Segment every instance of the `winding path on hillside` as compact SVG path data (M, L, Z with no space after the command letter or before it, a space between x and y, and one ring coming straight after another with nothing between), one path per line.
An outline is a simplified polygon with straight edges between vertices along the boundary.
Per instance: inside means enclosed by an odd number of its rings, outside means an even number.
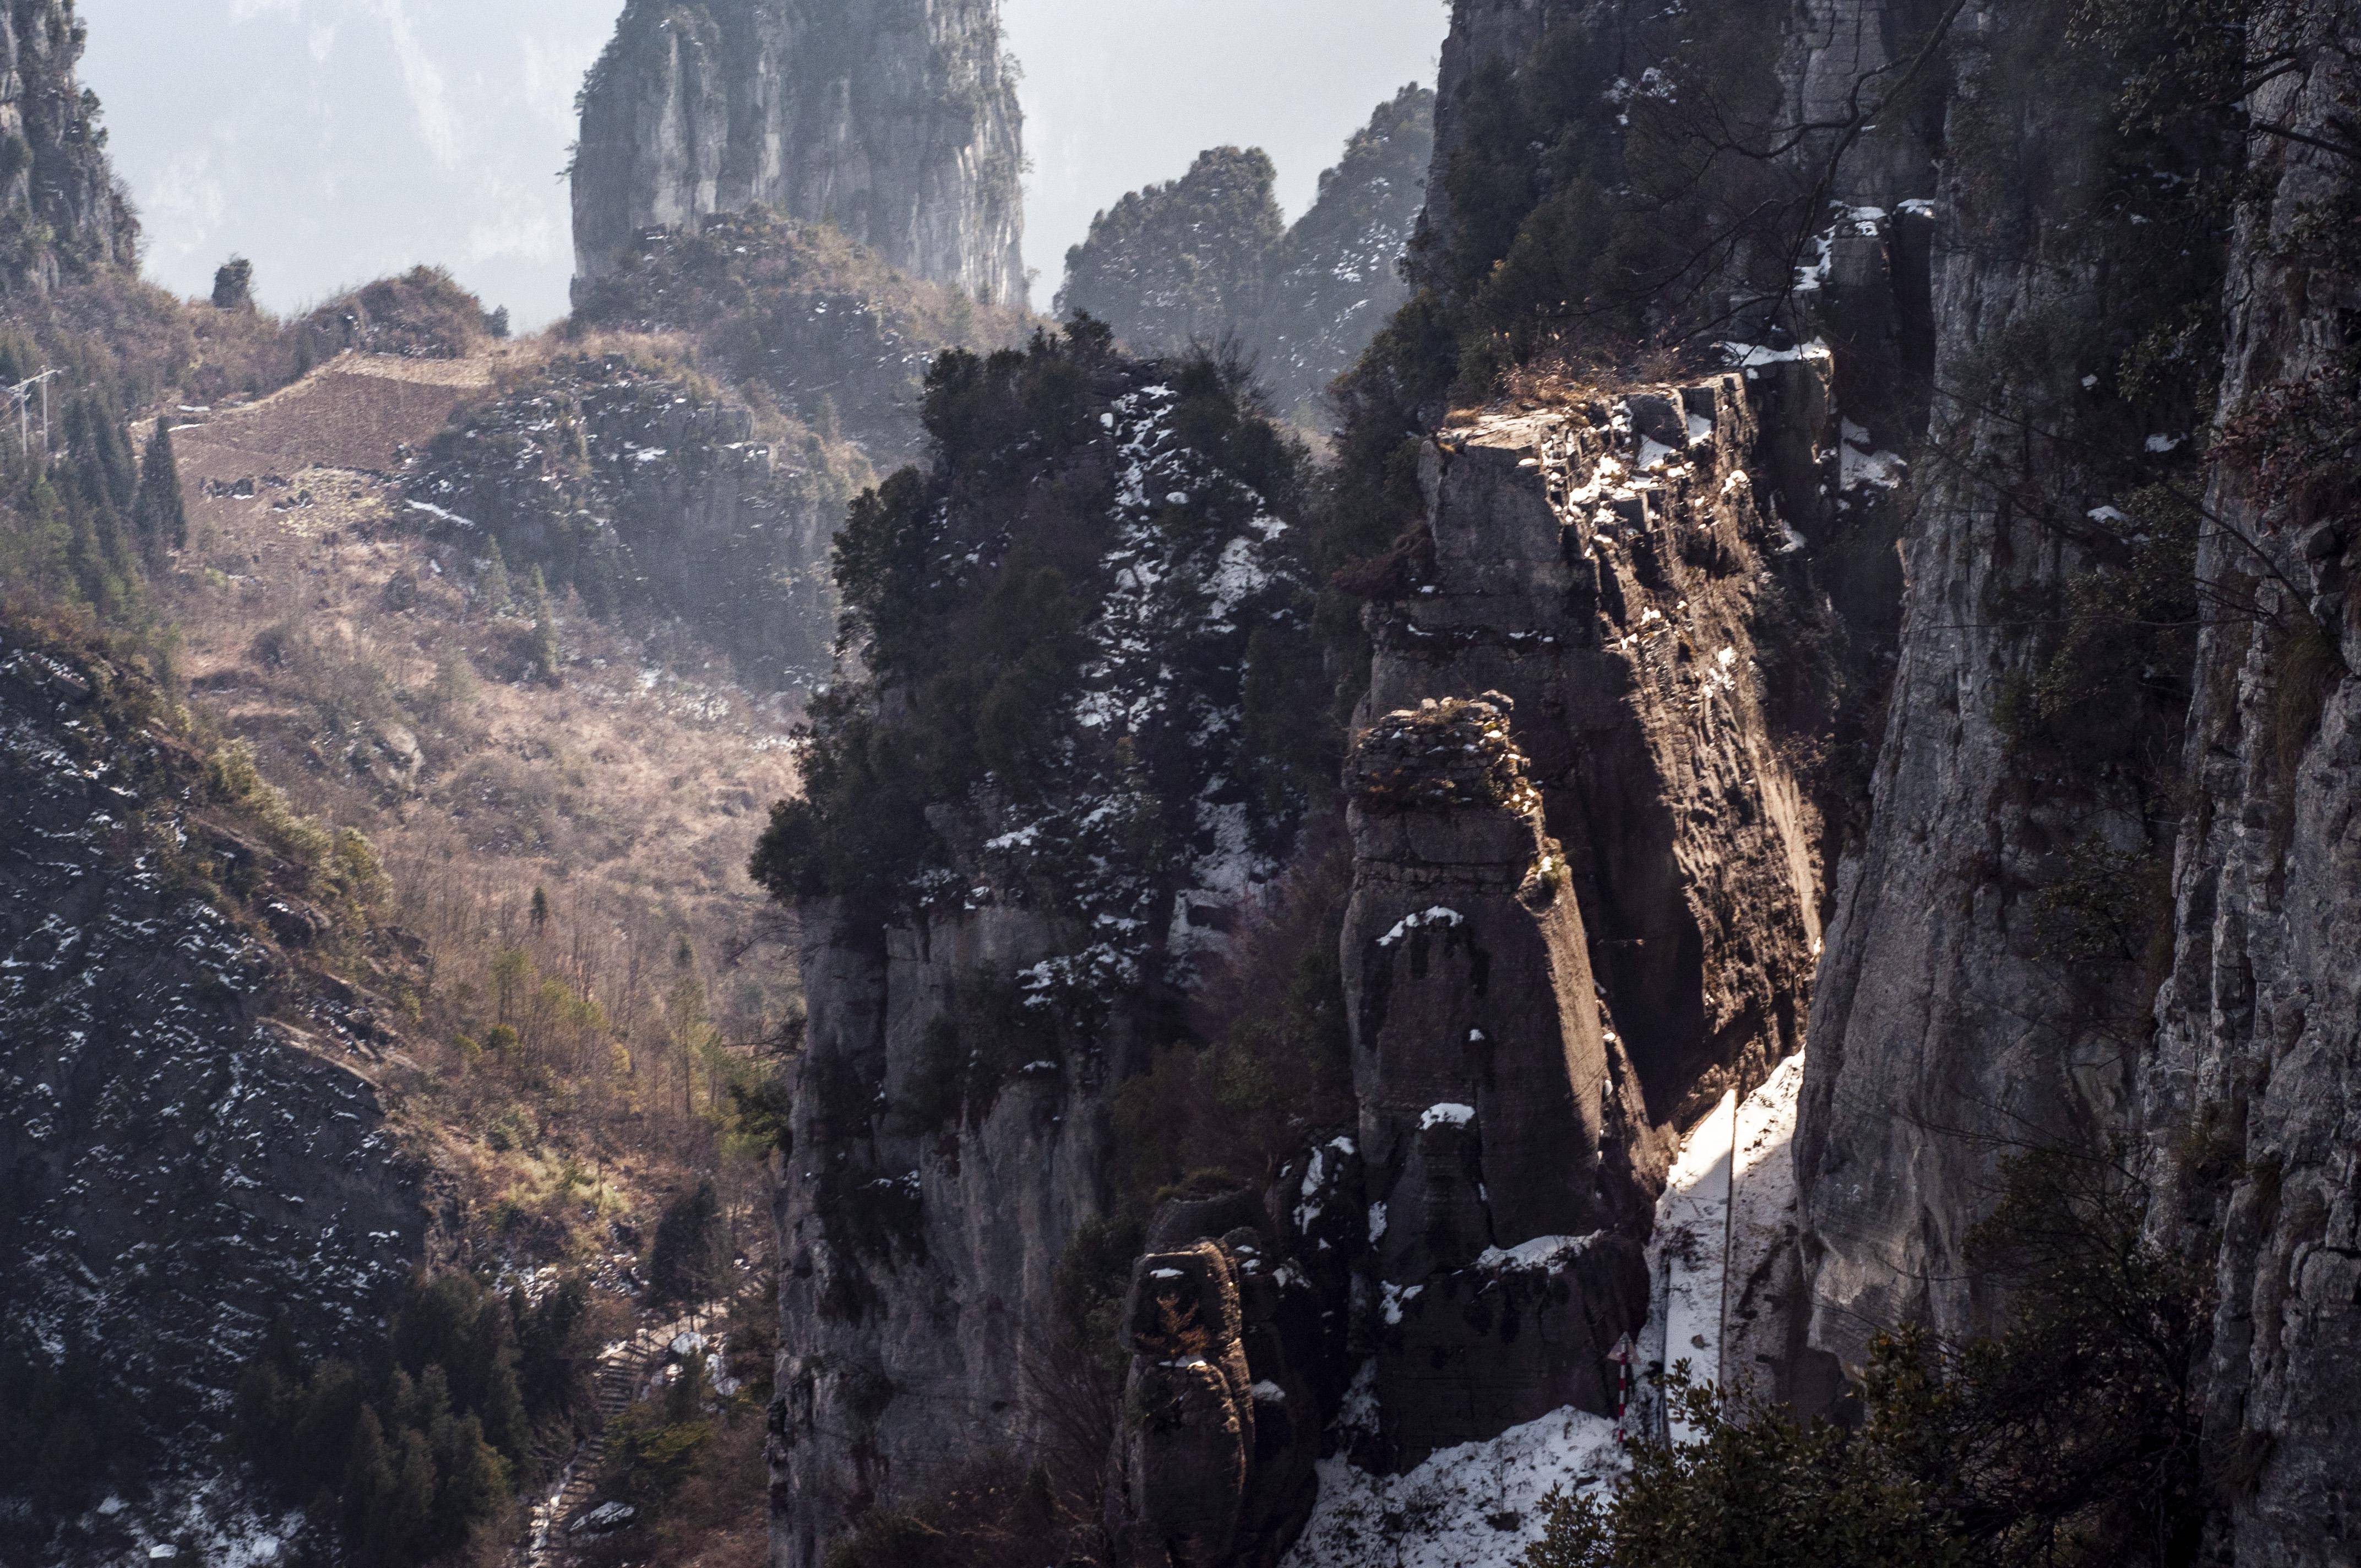
M529 1568L545 1568L566 1556L568 1524L590 1502L596 1491L609 1421L644 1390L667 1355L671 1345L684 1333L696 1332L722 1314L725 1303L715 1301L699 1304L668 1321L642 1327L629 1338L608 1345L600 1352L594 1375L595 1425L529 1512L522 1559Z

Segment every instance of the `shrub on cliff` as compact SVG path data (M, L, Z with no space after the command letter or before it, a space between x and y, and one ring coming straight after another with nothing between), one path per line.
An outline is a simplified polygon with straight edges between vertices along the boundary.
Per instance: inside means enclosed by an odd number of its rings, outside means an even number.
M2044 1150L2011 1161L2002 1201L1971 1238L1970 1261L1989 1285L2011 1291L2013 1320L1998 1335L1949 1345L1914 1326L1879 1336L1859 1393L1866 1416L1857 1431L1796 1420L1781 1406L1725 1398L1675 1376L1671 1397L1698 1437L1691 1445L1636 1444L1631 1473L1607 1505L1556 1494L1548 1504L1547 1535L1526 1558L1530 1568L1883 1567L1895 1563L2048 1568L2186 1564L2195 1561L2207 1490L2197 1410L2185 1383L2208 1320L2199 1266L2144 1241L2137 1190L2105 1159Z

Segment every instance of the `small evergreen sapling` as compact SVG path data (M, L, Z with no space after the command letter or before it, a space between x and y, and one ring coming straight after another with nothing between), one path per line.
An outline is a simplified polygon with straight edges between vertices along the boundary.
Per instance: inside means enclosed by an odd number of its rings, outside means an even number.
M478 588L481 601L489 613L500 614L509 608L514 593L499 541L493 537L489 543L489 559L479 577Z

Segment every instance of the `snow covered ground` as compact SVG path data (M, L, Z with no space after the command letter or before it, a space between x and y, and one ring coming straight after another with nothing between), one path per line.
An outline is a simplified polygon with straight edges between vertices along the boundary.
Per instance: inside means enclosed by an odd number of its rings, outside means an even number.
M1483 1442L1439 1452L1404 1476L1374 1476L1338 1456L1320 1462L1318 1505L1283 1568L1514 1568L1541 1532L1540 1502L1553 1488L1594 1489L1611 1485L1624 1464L1612 1420L1568 1408ZM1736 1296L1789 1244L1796 1202L1791 1148L1805 1066L1800 1053L1784 1062L1744 1101L1728 1094L1687 1138L1659 1205L1648 1257L1655 1285L1650 1320L1641 1335L1639 1363L1687 1360L1697 1381L1727 1382L1726 1347L1734 1358L1754 1324L1733 1324L1727 1315ZM1629 1423L1634 1440L1663 1435L1667 1428L1660 1399L1636 1398ZM1348 1401L1345 1423L1374 1416Z
M1741 1103L1727 1094L1686 1141L1659 1204L1648 1256L1653 1287L1650 1319L1640 1337L1638 1363L1668 1367L1686 1358L1694 1380L1729 1385L1744 1368L1725 1361L1731 1300L1785 1242L1795 1200L1791 1148L1806 1058L1799 1053L1784 1061ZM1689 1434L1680 1423L1671 1422L1653 1384L1635 1397L1631 1428L1636 1436L1671 1435L1676 1442Z
M1542 1533L1541 1501L1560 1485L1571 1491L1601 1487L1619 1473L1623 1463L1611 1420L1568 1408L1508 1431L1494 1440L1439 1451L1405 1475L1378 1477L1359 1469L1339 1455L1319 1464L1319 1497L1311 1522L1284 1562L1287 1568L1513 1568Z
M1734 1176L1725 1278L1720 1382L1734 1392L1746 1392L1764 1365L1762 1356L1784 1357L1789 1348L1790 1314L1781 1304L1801 1301L1800 1261L1795 1249L1798 1198L1792 1148L1804 1076L1805 1057L1800 1053L1781 1063L1767 1080L1739 1108L1735 1142ZM1777 1390L1764 1386L1753 1390L1768 1397Z
M1719 1381L1733 1136L1738 1109L1734 1091L1725 1096L1686 1141L1658 1206L1655 1240L1651 1245L1659 1261L1657 1295L1664 1322L1661 1356L1651 1346L1645 1360L1661 1360L1667 1368L1685 1359L1699 1383ZM1669 1423L1675 1442L1686 1441L1691 1434L1675 1418ZM1652 1301L1652 1325L1658 1308Z

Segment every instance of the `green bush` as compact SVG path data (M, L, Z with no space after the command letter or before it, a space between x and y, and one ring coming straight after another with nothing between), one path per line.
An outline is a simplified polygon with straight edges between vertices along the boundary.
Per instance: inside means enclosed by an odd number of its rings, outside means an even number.
M725 1279L728 1264L718 1198L711 1179L703 1179L693 1189L675 1197L663 1209L647 1259L650 1300L658 1305L707 1301L718 1292Z

